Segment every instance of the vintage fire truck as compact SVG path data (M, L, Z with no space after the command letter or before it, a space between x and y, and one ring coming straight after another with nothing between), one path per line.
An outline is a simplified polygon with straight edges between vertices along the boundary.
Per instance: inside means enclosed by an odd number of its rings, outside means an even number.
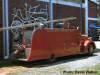
M91 38L85 35L82 35L80 32L78 27L72 26L70 25L69 27L69 22L67 23L61 22L63 23L56 23L56 26L58 26L61 28L48 28L43 25L43 23L39 24L44 26L39 27L37 26L35 26L35 30L33 27L27 27L20 30L19 31L18 35L16 34L15 34L13 46L13 50L14 50L11 55L11 59L16 59L24 61L33 61L47 59L51 61L55 60L55 58L66 56L74 55L79 54L89 54L89 55L93 54L95 48L95 44L94 43L91 39ZM62 27L62 28L60 27L61 25Z

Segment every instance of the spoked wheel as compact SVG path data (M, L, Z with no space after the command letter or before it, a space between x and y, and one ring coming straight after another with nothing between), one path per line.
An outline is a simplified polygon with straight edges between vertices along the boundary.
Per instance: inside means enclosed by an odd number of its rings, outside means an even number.
M94 51L94 49L95 49L93 45L89 45L88 50L88 55L92 55Z
M12 52L9 59L12 61L14 61L20 58L24 58L25 56L24 50L14 50L16 51Z
M16 55L13 53L12 53L9 58L11 62L12 60L12 62L16 61L17 55Z

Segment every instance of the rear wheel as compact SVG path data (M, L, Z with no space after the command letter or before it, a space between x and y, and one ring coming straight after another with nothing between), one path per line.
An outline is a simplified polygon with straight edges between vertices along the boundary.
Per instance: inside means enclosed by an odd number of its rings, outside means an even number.
M48 60L50 62L54 62L56 58L54 54L52 54Z
M89 45L88 50L88 54L91 55L93 54L94 50L94 46L93 45Z
M12 53L9 58L10 61L15 62L16 60L17 55L16 55Z

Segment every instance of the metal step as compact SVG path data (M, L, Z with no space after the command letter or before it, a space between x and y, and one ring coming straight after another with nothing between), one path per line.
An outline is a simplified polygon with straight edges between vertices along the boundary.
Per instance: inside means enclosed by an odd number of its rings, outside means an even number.
M27 59L19 58L21 59L17 59L20 61L29 61Z

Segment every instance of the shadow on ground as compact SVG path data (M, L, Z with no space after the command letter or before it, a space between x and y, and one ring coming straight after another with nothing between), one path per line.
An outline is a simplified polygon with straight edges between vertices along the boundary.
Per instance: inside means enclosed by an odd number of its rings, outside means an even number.
M34 68L47 67L56 65L66 63L73 61L85 59L91 57L96 56L94 53L92 56L86 55L78 55L70 56L58 58L57 57L56 61L52 62L48 62L47 60L43 60L31 62L17 61L13 61L13 62L9 60L4 60L0 61L0 68L5 67L9 67L20 66L28 68Z

